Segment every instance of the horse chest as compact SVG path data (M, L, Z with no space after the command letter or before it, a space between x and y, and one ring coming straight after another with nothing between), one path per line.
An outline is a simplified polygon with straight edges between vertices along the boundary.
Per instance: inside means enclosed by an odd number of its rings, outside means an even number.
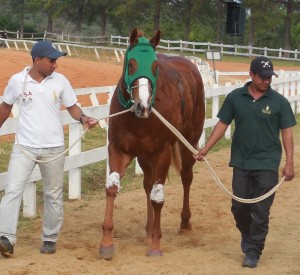
M142 155L151 155L156 152L160 150L161 148L167 144L175 143L175 138L174 142L170 139L169 134L164 133L164 134L158 131L143 133L134 132L126 131L122 137L119 136L118 146L122 151L135 156Z

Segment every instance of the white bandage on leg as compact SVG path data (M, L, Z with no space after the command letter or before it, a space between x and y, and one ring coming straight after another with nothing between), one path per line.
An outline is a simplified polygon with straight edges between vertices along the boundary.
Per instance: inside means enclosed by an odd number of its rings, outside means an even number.
M163 203L164 201L164 186L161 184L154 184L152 190L150 194L150 198L151 200L156 202L159 203Z
M107 189L113 186L117 186L118 188L118 193L120 189L120 177L119 173L115 172L114 172L110 174L107 179L106 186Z

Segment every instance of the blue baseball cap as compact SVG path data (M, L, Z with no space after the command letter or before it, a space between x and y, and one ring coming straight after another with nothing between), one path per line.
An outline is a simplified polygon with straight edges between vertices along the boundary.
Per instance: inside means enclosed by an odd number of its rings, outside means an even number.
M32 47L31 54L32 58L40 57L46 57L52 59L56 59L62 56L66 56L68 54L65 52L58 51L52 43L46 40L43 41L40 41L33 45L35 46Z

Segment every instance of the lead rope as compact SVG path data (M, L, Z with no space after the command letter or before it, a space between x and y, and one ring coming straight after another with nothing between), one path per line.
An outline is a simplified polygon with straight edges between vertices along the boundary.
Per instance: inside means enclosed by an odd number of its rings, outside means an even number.
M261 201L272 195L279 187L284 181L284 176L281 180L277 185L273 187L270 191L263 195L256 198L250 199L246 199L240 198L236 196L229 191L228 191L219 178L205 157L204 156L204 160L217 184L222 190L232 198L237 201L248 204L252 203L256 203ZM175 127L168 122L165 118L160 115L158 111L154 108L152 108L153 112L178 138L195 156L198 152L178 131ZM38 163L50 162L55 160L59 158L63 155L67 153L70 149L74 147L77 142L82 138L89 129L87 128L79 138L68 148L63 152L54 158L47 160L38 160L31 157L22 147L19 143L18 134L16 129L16 142L20 149L22 153L30 159ZM107 118L113 117L127 112L132 111L132 108L124 110L118 113L113 114L106 117ZM28 75L29 73L30 67L27 68L27 73L25 77L23 88L23 92L24 92ZM18 123L20 118L21 107L18 116ZM98 121L100 120L102 119L98 119ZM101 118L104 119L106 118Z
M265 194L256 198L248 199L240 198L236 196L229 191L228 191L215 172L205 157L203 158L211 173L218 186L227 194L233 199L239 202L248 204L255 203L259 202L267 198L276 192L276 191L283 182L285 178L285 177L282 178L280 182L276 185L269 191ZM155 108L152 108L153 113L167 126L190 151L195 155L197 155L198 151L180 134L176 128L172 125L162 116L159 113Z

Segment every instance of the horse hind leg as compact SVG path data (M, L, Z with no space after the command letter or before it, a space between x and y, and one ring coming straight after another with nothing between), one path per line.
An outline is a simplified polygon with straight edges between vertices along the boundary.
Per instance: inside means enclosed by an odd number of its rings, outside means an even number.
M180 173L182 183L183 187L183 201L181 215L181 219L180 228L179 232L183 232L187 230L191 230L192 226L190 221L191 217L190 202L190 188L192 183L193 177L193 172L192 168L195 162L190 152L184 148L181 150L182 166Z

